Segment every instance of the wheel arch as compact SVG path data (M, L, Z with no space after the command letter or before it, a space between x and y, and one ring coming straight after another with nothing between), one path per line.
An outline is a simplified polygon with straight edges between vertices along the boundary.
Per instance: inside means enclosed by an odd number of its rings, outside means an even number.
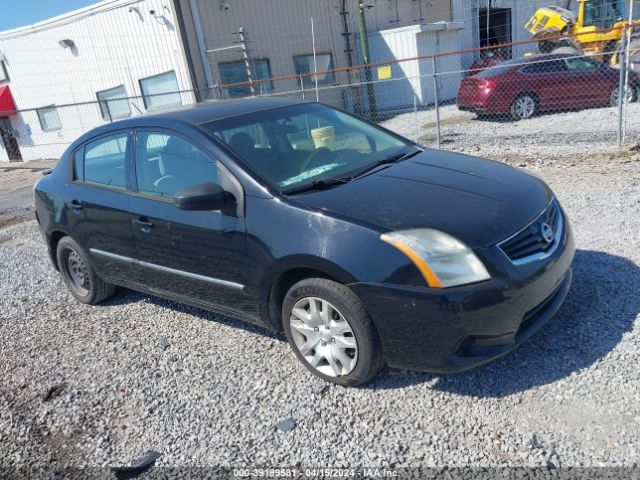
M266 297L262 302L267 306L264 310L270 324L278 331L282 331L282 303L287 292L295 283L306 278L324 278L345 285L358 281L352 274L333 262L322 258L296 255L281 260L271 271L266 274L262 283L264 287L261 291L266 291Z
M48 233L48 239L49 253L55 269L59 271L59 264L58 266L56 251L57 253L57 247L61 239L70 235L66 231L56 229Z

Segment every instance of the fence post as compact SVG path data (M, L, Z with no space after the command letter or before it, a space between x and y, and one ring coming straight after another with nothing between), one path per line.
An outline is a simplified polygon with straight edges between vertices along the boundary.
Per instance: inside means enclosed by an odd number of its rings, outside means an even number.
M625 60L625 92L624 96L625 100L623 112L622 142L624 145L626 142L627 118L628 101L627 92L629 88L629 73L631 69L631 44L634 27L628 27L626 32L626 45L624 62ZM632 25L634 17L634 10L635 0L630 0L629 19L629 23Z
M313 53L314 73L315 85L316 101L319 101L318 78L317 75L317 65L316 52L315 39L314 22L313 17L310 18L311 24L312 43Z
M433 79L434 93L434 101L436 116L436 130L437 148L441 150L441 132L440 125L439 102L438 88L437 75L437 64L435 54L432 58Z
M624 104L626 101L625 75L626 65L626 51L627 35L625 30L622 36L622 46L619 56L618 54L619 62L619 74L618 97L618 118L617 141L618 146L622 148L623 142L623 124Z
M302 97L302 99L305 99L305 92L303 78L301 74L300 73L299 78L301 91Z

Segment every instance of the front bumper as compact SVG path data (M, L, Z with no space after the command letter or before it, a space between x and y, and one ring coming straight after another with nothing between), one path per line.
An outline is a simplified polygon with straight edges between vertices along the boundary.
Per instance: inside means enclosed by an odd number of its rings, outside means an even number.
M360 299L372 318L380 337L386 361L391 367L442 373L461 371L483 364L507 354L533 335L557 312L568 294L572 278L571 265L575 251L572 231L567 221L567 227L561 244L552 256L526 266L514 266L495 248L483 252L484 258L493 257L491 265L499 265L491 280L474 285L447 289L437 289L364 283L349 285Z

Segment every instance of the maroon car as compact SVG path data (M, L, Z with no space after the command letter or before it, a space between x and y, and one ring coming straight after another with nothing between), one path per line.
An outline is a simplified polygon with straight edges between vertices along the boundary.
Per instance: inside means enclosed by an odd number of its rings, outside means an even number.
M539 55L507 61L487 69L476 75L463 79L460 85L457 96L457 105L460 110L475 112L479 115L510 115L516 120L529 118L542 111L565 109L576 109L618 104L620 71L587 57L564 54ZM640 77L630 72L628 95L629 101L636 101L640 92Z

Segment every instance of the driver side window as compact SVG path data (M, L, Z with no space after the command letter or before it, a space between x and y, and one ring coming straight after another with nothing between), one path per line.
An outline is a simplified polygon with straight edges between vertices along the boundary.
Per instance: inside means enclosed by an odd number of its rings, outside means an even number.
M193 145L180 137L164 133L146 132L141 130L136 137L136 150L135 155L137 183L139 192L165 197L173 197L176 193L196 185L207 182L220 183L218 163Z

